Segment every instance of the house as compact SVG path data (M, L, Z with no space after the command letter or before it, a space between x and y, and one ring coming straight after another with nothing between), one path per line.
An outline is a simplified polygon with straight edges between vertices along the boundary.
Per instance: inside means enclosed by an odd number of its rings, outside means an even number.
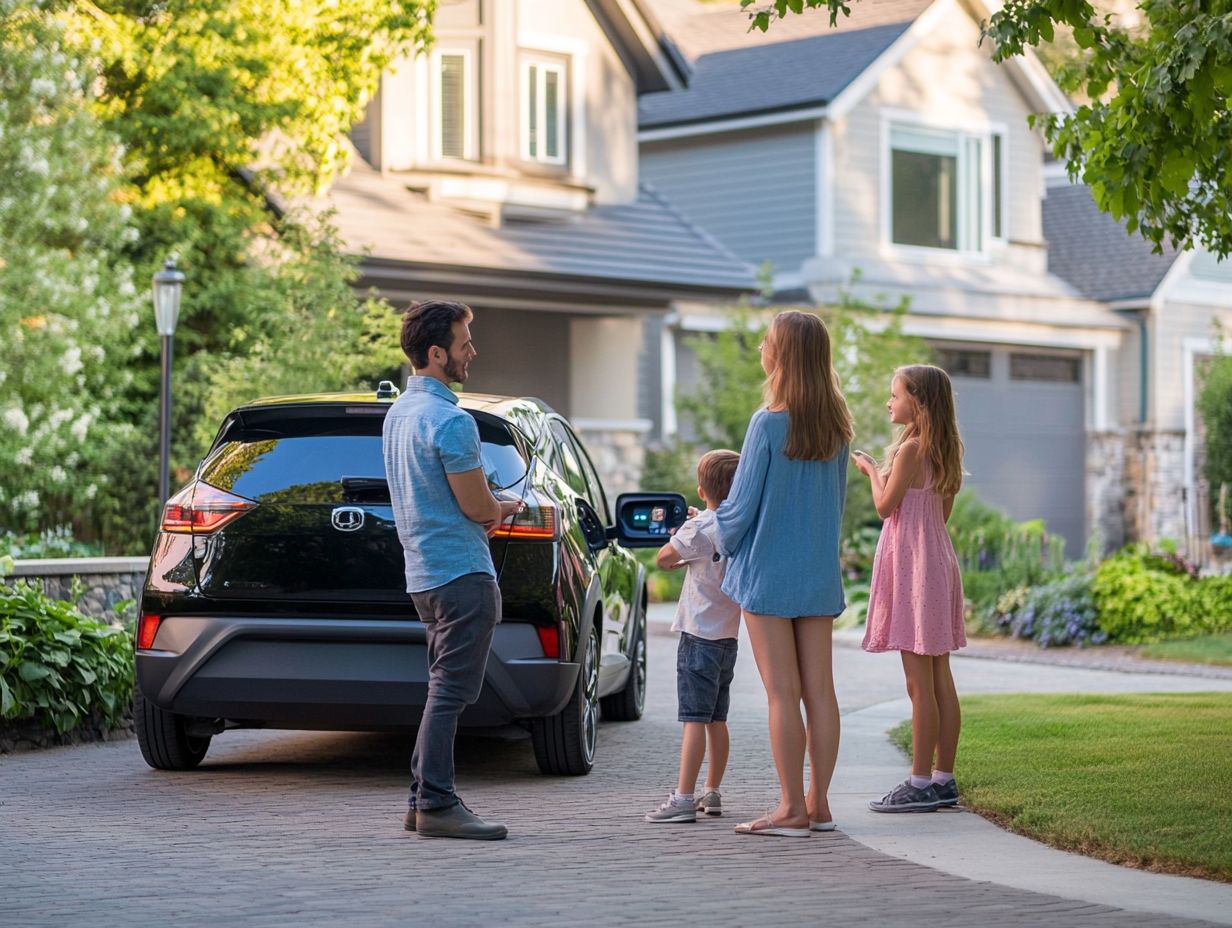
M643 317L664 315L677 300L714 302L732 299L755 286L754 270L637 180L637 98L648 92L684 88L689 69L642 0L459 0L439 3L434 21L435 42L429 53L397 63L384 77L363 121L353 132L352 168L327 194L343 239L352 252L364 255L360 288L374 288L396 305L432 297L462 300L473 307L478 356L466 389L539 396L573 420L611 491L637 488L648 422L640 417L638 388Z
M1117 384L1108 430L1090 434L1088 485L1098 506L1097 521L1112 544L1129 539L1173 539L1192 558L1208 564L1214 553L1210 550L1212 490L1202 475L1202 421L1194 414L1202 365L1216 350L1216 321L1224 333L1232 333L1232 261L1220 261L1202 248L1179 253L1169 246L1157 255L1148 241L1129 234L1109 216L1098 211L1087 187L1071 184L1061 171L1050 172L1043 207L1044 230L1049 246L1049 269L1091 300L1098 300L1131 323L1117 358ZM1225 338L1224 351L1232 351L1232 338Z
M1123 429L1124 397L1135 392L1134 316L1065 277L1052 262L1043 220L1045 143L1026 123L1029 113L1065 111L1070 105L1032 55L995 65L978 27L990 11L968 0L863 0L833 29L823 13L788 16L764 34L747 32L747 16L734 5L694 6L667 23L693 69L687 86L644 95L639 100L640 169L643 181L742 259L754 265L770 262L775 287L788 300L830 301L858 268L854 293L874 302L911 298L905 329L928 340L953 379L967 453L968 485L1018 518L1045 518L1050 529L1067 540L1067 554L1079 556L1093 529L1112 539L1124 534L1108 524L1124 493L1108 475L1124 448L1105 439ZM666 434L674 428L670 406L675 387L687 388L691 359L683 334L722 325L711 307L680 303L659 340L670 376L659 386L656 426Z

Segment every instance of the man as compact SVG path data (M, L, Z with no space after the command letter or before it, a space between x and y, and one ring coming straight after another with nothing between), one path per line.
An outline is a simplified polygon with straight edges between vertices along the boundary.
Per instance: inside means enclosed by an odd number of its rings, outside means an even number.
M480 695L492 635L501 612L501 600L487 539L522 504L498 501L490 490L481 464L479 431L475 420L460 408L449 383L464 383L476 351L470 333L471 310L463 304L439 300L412 304L404 316L400 343L414 370L405 391L388 411L383 430L383 453L398 534L403 547L407 588L426 631L429 671L428 694L412 758L412 779L405 827L423 836L496 840L507 836L505 825L485 822L463 805L454 791L454 742L459 714Z

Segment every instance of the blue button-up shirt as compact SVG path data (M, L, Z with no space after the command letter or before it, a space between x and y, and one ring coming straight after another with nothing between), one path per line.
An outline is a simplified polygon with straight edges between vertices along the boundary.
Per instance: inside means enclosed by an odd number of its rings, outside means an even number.
M729 558L722 591L749 613L788 617L839 615L845 606L839 557L842 519L846 487L848 449L845 443L834 457L825 461L788 459L785 454L789 413L762 410L752 417L729 495L715 513L721 552Z
M447 474L464 472L482 467L480 438L475 418L458 407L458 397L437 379L419 374L408 379L407 389L390 408L383 425L383 453L396 527L404 552L407 592L416 593L434 589L468 573L484 573L496 577L484 526L469 519L462 510L448 482Z

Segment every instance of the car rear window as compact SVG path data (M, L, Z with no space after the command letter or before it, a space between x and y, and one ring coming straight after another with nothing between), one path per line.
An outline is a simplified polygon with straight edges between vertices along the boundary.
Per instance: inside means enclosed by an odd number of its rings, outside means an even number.
M201 477L209 484L259 502L315 503L332 504L347 502L388 503L381 439L382 416L350 416L325 418L316 424L300 419L286 429L269 428L229 431L229 439L210 456L203 466ZM499 424L479 419L482 465L492 487L509 487L524 479L528 462L511 432Z

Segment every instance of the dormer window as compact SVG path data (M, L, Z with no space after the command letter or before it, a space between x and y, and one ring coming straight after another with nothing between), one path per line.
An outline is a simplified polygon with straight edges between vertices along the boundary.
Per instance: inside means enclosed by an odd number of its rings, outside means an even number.
M472 160L476 158L475 144L477 115L475 101L474 54L472 49L464 48L438 48L432 54L433 112L433 133L434 157L439 160Z
M894 123L889 128L888 179L888 238L891 245L975 253L985 251L989 241L1005 239L1004 135L999 132L981 134Z
M563 60L535 56L524 58L522 63L521 152L523 159L549 165L565 165L567 161L566 127L567 115L567 69Z

